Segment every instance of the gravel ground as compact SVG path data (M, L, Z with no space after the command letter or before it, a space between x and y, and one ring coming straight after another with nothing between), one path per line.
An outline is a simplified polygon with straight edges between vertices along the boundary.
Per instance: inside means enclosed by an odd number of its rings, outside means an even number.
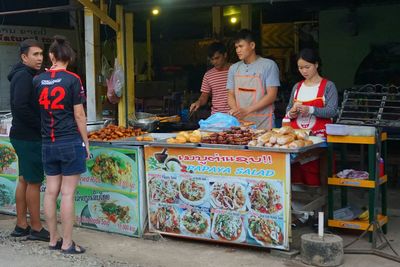
M61 267L74 266L78 267L93 266L102 266L106 267L111 266L129 266L140 267L140 265L130 264L126 262L122 262L115 260L111 260L105 261L87 254L75 255L68 255L64 254L59 251L52 251L47 248L47 243L45 242L30 241L25 238L18 238L10 237L9 235L11 231L0 231L0 250L1 266L11 266L20 267L33 266L52 267L56 265Z
M15 225L15 217L0 214L0 266L11 267L37 267L58 267L75 266L79 267L94 266L109 266L156 267L174 267L178 266L191 267L219 267L223 266L242 267L282 267L304 267L299 257L293 260L288 260L279 257L275 257L265 249L223 245L207 242L194 241L175 238L162 238L157 241L135 238L81 228L74 228L74 240L83 245L87 249L86 253L79 255L66 255L58 251L49 251L47 242L29 241L24 238L15 238L8 236ZM370 266L389 267L399 267L398 263L382 258L370 255L345 255L345 262L343 266L360 267ZM393 215L389 221L389 232L388 237L393 247L400 253L400 218ZM354 244L352 248L369 248L370 244L365 239ZM344 238L344 244L348 243L357 236L340 235ZM298 239L301 234L294 235L294 239ZM387 247L384 252L392 253Z

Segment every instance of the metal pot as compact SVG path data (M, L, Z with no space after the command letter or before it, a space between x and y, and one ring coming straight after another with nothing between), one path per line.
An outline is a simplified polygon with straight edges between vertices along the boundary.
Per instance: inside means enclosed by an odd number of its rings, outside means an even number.
M138 120L131 121L129 122L131 126L142 129L144 131L151 132L155 130L158 126L159 122L158 120L146 119L136 119Z
M87 131L88 133L91 132L99 130L104 127L104 125L105 121L90 121L92 122L87 122Z

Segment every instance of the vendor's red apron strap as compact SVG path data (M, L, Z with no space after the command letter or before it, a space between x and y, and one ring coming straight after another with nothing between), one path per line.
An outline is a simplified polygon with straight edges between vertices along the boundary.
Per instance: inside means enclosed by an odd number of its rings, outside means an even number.
M308 115L306 116L299 116L295 119L291 119L291 126L296 129L309 129L315 135L326 136L326 132L325 125L332 122L332 119L319 118L313 115ZM325 105L323 98L325 93L326 83L327 85L328 80L322 79L321 83L320 83L316 98L308 101L304 101L298 100L298 96L300 88L304 81L300 81L297 86L296 91L294 95L294 102L302 102L302 105L309 106L313 106L317 108L323 108Z

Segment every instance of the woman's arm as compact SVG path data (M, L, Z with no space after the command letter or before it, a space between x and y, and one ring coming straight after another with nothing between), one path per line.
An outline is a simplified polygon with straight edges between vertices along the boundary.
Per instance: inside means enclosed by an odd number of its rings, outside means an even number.
M314 107L314 111L313 113L316 117L325 118L333 118L337 115L338 109L338 93L335 84L332 82L328 82L325 92L324 97L325 95L325 107L322 108Z
M86 148L87 156L88 159L90 154L89 149L89 143L87 133L86 117L85 112L83 106L83 104L77 104L79 105L74 105L74 117L78 127L78 129L80 133Z
M293 86L292 90L288 105L286 109L286 114L289 118L293 119L296 118L298 113L297 106L295 106L294 100L294 96L298 86L298 83L297 83Z

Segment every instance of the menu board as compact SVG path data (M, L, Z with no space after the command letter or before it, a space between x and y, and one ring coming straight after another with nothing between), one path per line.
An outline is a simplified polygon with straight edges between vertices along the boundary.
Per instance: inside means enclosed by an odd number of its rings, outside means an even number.
M4 137L0 137L0 175L2 174L14 176L18 176L18 158L16 153L13 147L8 138Z
M106 231L140 237L143 233L147 212L145 197L144 168L143 157L143 148L134 146L90 146L91 157L86 163L87 167L87 171L81 175L80 183L78 187L75 200L77 222L80 226Z
M1 175L0 176L0 211L5 213L12 214L16 214L15 195L15 194L17 179L16 177Z
M81 177L75 196L75 206L76 224L83 227L109 232L138 237L143 235L147 211L145 196L143 149L139 147L134 147L94 146L90 148L91 154L91 158L86 161L87 171ZM46 186L46 180L41 187L41 215L44 217L43 205ZM57 199L57 215L60 220L60 215L61 193Z
M18 158L12 145L10 142L8 137L0 137L0 211L5 213L12 214L16 214L15 198L15 194L16 186L18 178Z
M133 193L115 192L104 189L78 186L75 198L75 206L76 222L79 226L111 232L140 237L143 231L143 228L141 224L139 202L137 194Z
M233 150L198 148L168 148L147 146L145 150L145 155L149 217L149 230L165 234L211 240L222 242L235 243L282 249L289 249L288 235L290 223L289 219L290 205L289 179L290 175L290 160L288 154L283 153L242 150Z
M80 185L104 188L108 188L112 190L120 190L126 192L136 192L138 189L139 178L138 180L139 168L138 162L142 159L139 158L140 148L137 147L123 148L108 146L103 147L95 146L94 147L90 147L91 157L87 162L87 171L81 175Z

